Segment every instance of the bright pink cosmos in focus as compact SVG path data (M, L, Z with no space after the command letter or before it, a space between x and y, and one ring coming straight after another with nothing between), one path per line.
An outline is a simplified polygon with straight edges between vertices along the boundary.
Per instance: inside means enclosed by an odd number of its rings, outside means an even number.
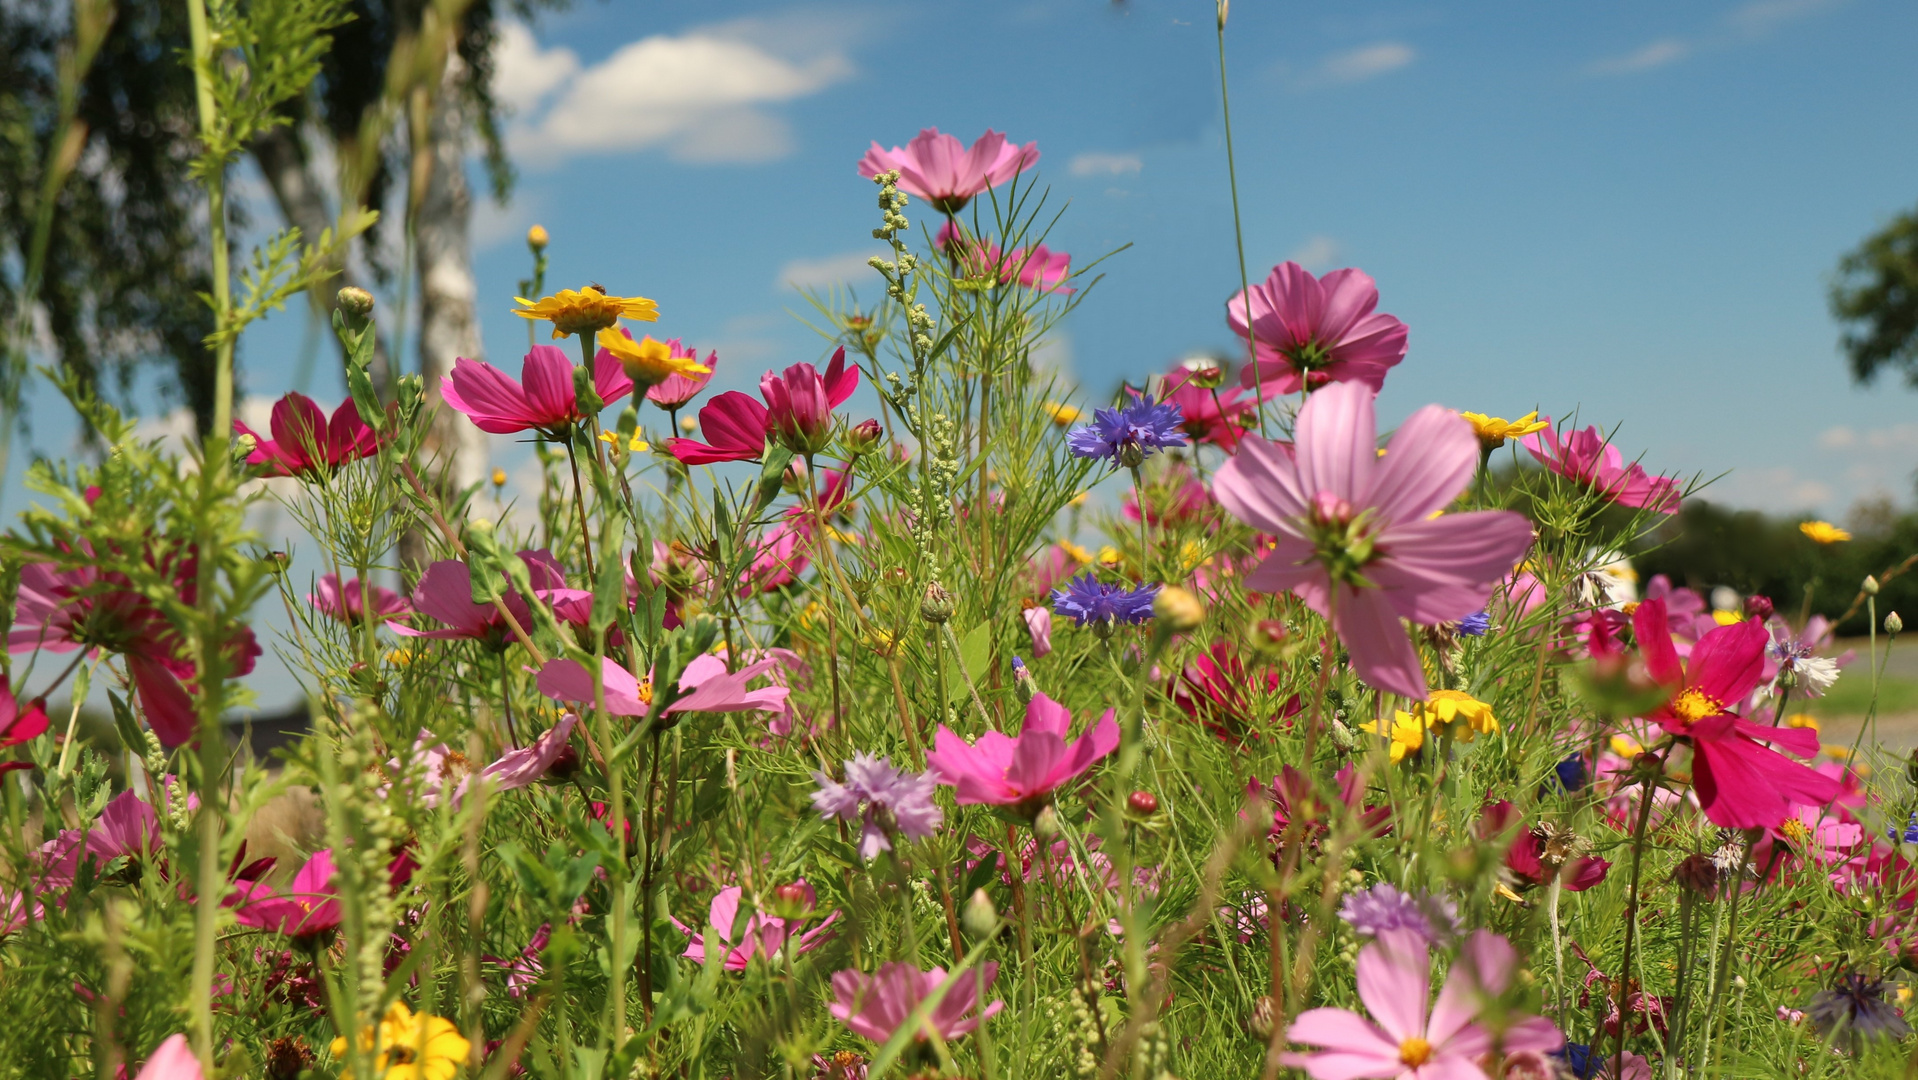
M236 882L237 902L235 918L239 923L295 938L309 937L339 926L342 916L333 882L336 872L329 849L321 849L313 854L295 875L283 893L261 883L246 881Z
M272 407L269 426L274 438L266 439L237 419L232 423L236 434L253 437L257 445L246 459L249 464L263 467L268 476L312 476L379 452L377 435L364 421L351 397L338 406L329 419L318 405L299 392L289 392Z
M1009 143L1003 135L989 129L967 149L956 137L926 127L904 148L883 149L875 140L858 165L859 175L870 179L886 171L899 171L898 187L909 194L926 200L943 214L954 214L983 190L1005 182L1036 164L1040 155L1035 142L1021 147Z
M1375 311L1380 296L1373 278L1358 269L1340 269L1317 278L1293 261L1276 266L1265 281L1227 300L1227 324L1242 338L1252 337L1256 345L1255 360L1241 371L1240 382L1246 388L1262 387L1268 392L1289 393L1330 383L1358 381L1378 392L1389 369L1401 362L1407 352L1409 330L1398 318Z
M1017 739L990 730L970 745L941 723L935 737L935 750L927 755L927 766L943 784L954 786L957 803L1003 806L1028 819L1036 815L1057 790L1076 779L1119 746L1116 710L1108 709L1078 740L1067 744L1072 715L1068 709L1041 693L1028 703L1023 728Z
M1504 992L1518 959L1510 944L1497 934L1478 929L1464 944L1435 1003L1429 995L1430 959L1427 944L1417 932L1392 928L1360 951L1357 967L1357 991L1372 1018L1339 1008L1317 1008L1304 1011L1286 1032L1289 1041L1320 1047L1314 1054L1287 1053L1283 1063L1303 1069L1316 1080L1354 1080L1360 1078L1407 1080L1485 1080L1476 1060L1494 1052L1550 1052L1564 1046L1564 1038L1550 1021L1536 1016L1517 1018L1499 1037L1476 1022L1485 1001Z
M350 625L360 625L365 619L366 601L370 599L373 618L382 622L409 614L414 610L408 600L392 590L372 585L363 586L359 578L350 579L342 586L336 574L327 573L318 580L315 593L306 595L307 602L323 615Z
M468 416L482 431L498 434L511 434L530 429L553 433L583 418L575 390L573 365L566 352L557 346L535 345L523 360L521 381L515 381L491 364L458 357L448 380L441 384L441 394L447 405ZM631 393L634 386L610 351L601 349L594 359L594 385L603 402L609 404Z
M1701 809L1712 823L1731 828L1773 828L1792 813L1793 803L1823 806L1840 794L1839 782L1762 745L1768 741L1808 760L1819 752L1817 733L1811 729L1759 726L1733 713L1751 694L1764 672L1764 650L1770 638L1764 625L1753 619L1714 629L1694 645L1688 659L1681 660L1673 644L1663 600L1643 601L1633 613L1633 625L1648 674L1673 693L1669 701L1648 716L1670 734L1691 740L1693 781Z
M719 891L710 904L709 924L725 948L723 967L730 971L744 971L755 955L773 961L790 941L793 956L811 951L831 936L827 927L839 917L837 909L810 930L800 930L804 922L786 919L756 911L748 917L736 944L732 936L743 891L739 886L732 886ZM682 955L702 965L706 960L705 936L674 919L674 925L689 936L690 943ZM816 902L816 894L809 884L800 878L796 883L803 892L808 909Z
M716 373L718 364L716 351L710 351L708 357L699 365L709 369L703 373L689 375L675 372L647 390L646 399L663 409L672 411L682 407L706 388ZM677 337L663 342L673 357L696 358L696 350L684 347Z
M908 1019L920 1003L950 980L950 986L925 1022L945 1042L964 1035L1004 1008L1004 1001L996 1000L974 1016L982 989L992 986L999 968L996 962L981 963L976 970L949 977L941 966L925 972L906 962L885 963L873 976L852 969L836 972L831 979L835 1000L829 1011L855 1033L876 1043L885 1043ZM913 1032L914 1042L924 1042L924 1030Z
M200 1063L191 1050L187 1037L183 1034L174 1034L163 1041L147 1060L137 1075L136 1080L204 1080L204 1073Z
M796 454L810 456L825 447L833 433L833 409L843 403L856 389L859 379L858 366L846 364L845 349L836 350L823 375L810 363L793 364L777 377L769 370L760 380L761 394L767 405L767 430Z
M1562 440L1556 429L1549 427L1519 440L1536 459L1554 473L1589 485L1612 501L1621 505L1671 514L1679 509L1681 494L1678 481L1669 477L1648 475L1637 463L1626 464L1619 449L1611 444L1595 425L1565 435ZM1548 425L1550 417L1541 417Z
M687 664L679 680L680 696L664 709L662 715L697 712L783 711L790 690L777 685L755 690L746 689L750 681L769 672L780 662L778 658L766 658L728 674L724 657L705 653ZM649 682L644 687L634 674L610 658L602 658L602 676L608 713L623 716L646 716L651 710L654 691ZM557 700L593 704L596 690L587 669L571 659L549 660L537 675L539 692Z
M1213 494L1237 518L1276 537L1271 554L1246 577L1247 588L1265 592L1292 591L1320 615L1329 617L1358 674L1375 687L1421 701L1428 692L1418 656L1399 619L1426 626L1455 621L1482 609L1495 586L1530 546L1533 531L1525 517L1506 511L1451 512L1434 518L1468 485L1479 460L1478 442L1468 422L1436 404L1416 411L1392 436L1385 459L1377 457L1374 395L1364 383L1336 383L1312 394L1298 415L1293 449L1248 434L1238 454L1219 469Z

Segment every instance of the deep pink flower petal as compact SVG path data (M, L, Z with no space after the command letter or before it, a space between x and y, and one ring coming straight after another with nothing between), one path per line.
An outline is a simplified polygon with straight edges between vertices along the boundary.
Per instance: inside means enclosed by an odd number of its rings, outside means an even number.
M1793 802L1819 806L1833 799L1840 789L1836 781L1742 736L1735 735L1725 739L1694 739L1693 778L1701 809L1713 823L1730 828L1775 828L1790 814Z
M1469 483L1477 465L1480 447L1470 425L1453 411L1431 404L1412 414L1394 433L1377 471L1368 499L1386 522L1418 522L1449 505Z
M1749 695L1764 673L1765 649L1771 637L1758 620L1746 620L1732 625L1718 627L1709 632L1694 645L1687 663L1687 684L1698 689L1728 710L1734 708Z
M573 365L563 349L549 345L534 345L524 359L522 369L522 384L527 413L537 419L536 426L555 426L570 421L578 414L577 401L573 380Z
M758 401L745 393L730 391L716 396L699 411L701 434L710 442L710 446L683 439L673 440L668 449L685 464L706 464L723 461L747 460L759 457L764 447L768 429L768 409Z
M1674 687L1684 684L1685 673L1672 640L1665 600L1652 599L1640 603L1632 615L1635 636L1649 675L1660 684Z
M604 403L609 405L632 393L634 385L630 377L626 375L623 365L607 349L601 348L596 352L594 360L594 381L595 391ZM632 336L621 328L628 338ZM710 372L703 378L711 378Z
M327 418L318 405L301 393L290 392L272 406L270 427L279 451L295 464L295 471L302 471L325 459Z
M835 351L822 377L823 386L830 408L837 408L845 402L857 388L859 381L859 369L856 364L846 363L845 350L843 346Z
M142 654L130 652L124 655L126 666L149 724L164 747L171 749L184 745L192 740L197 723L197 716L191 698L177 676L160 661Z
M1064 741L1069 735L1071 716L1069 709L1042 693L1037 693L1027 705L1022 730L1026 733L1048 733Z

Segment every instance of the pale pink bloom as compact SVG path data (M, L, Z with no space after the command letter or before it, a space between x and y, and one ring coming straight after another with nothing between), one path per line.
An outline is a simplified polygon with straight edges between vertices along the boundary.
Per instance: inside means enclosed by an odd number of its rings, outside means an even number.
M1241 371L1240 382L1246 388L1263 387L1266 392L1290 393L1335 382L1358 381L1378 392L1389 369L1401 362L1407 352L1408 328L1396 317L1375 311L1380 296L1373 278L1358 269L1340 269L1317 278L1293 261L1275 267L1265 282L1238 293L1227 301L1227 324L1242 338L1250 337L1256 344L1255 360Z
M1067 743L1071 721L1070 710L1041 693L1029 701L1022 731L1016 739L991 730L970 745L941 723L935 735L935 750L927 756L927 765L943 784L954 786L957 803L1002 806L1029 820L1038 813L1058 789L1075 780L1117 747L1120 739L1115 710L1109 709L1074 742Z
M1648 475L1637 463L1626 464L1619 449L1594 425L1579 431L1569 432L1561 438L1557 430L1550 427L1519 439L1529 452L1552 472L1586 484L1619 505L1673 514L1679 509L1681 494L1678 481L1669 477ZM1541 417L1547 424L1550 417Z
M763 659L728 674L724 658L706 653L688 663L678 682L681 695L665 708L662 715L697 712L782 711L790 691L781 685L750 691L746 684L767 672L779 662L776 658ZM602 676L608 713L623 716L645 716L651 711L654 689L611 658L602 658ZM538 689L545 695L561 701L580 702L591 708L596 692L586 668L571 659L549 660L538 675Z
M1467 487L1478 464L1479 448L1471 427L1454 412L1435 405L1418 410L1394 433L1384 459L1377 457L1374 395L1364 383L1337 383L1313 393L1298 416L1293 450L1251 435L1214 478L1214 495L1234 516L1276 537L1270 555L1246 577L1247 588L1263 592L1293 591L1313 610L1330 619L1359 676L1380 689L1423 701L1427 686L1416 650L1400 624L1401 618L1423 626L1452 622L1483 609L1496 584L1531 546L1532 527L1524 517L1504 510L1437 514ZM1328 567L1341 571L1335 582Z
M1022 610L1022 616L1030 635L1033 655L1035 659L1048 655L1052 650L1051 638L1052 624L1052 613L1049 607L1041 605Z
M982 963L977 970L950 976L939 966L925 972L906 962L885 963L873 976L852 969L836 972L831 979L835 1000L829 1011L856 1034L883 1045L908 1019L920 1003L942 986L951 985L925 1022L945 1042L974 1031L979 1023L1003 1010L1004 1001L995 1000L980 1013L973 1015L983 988L989 988L997 977L997 962ZM915 1042L925 1041L924 1030L913 1032Z
M366 602L370 599L373 616L383 622L412 613L412 607L406 598L389 589L369 584L363 587L360 578L350 579L342 586L337 575L328 572L318 580L315 593L309 594L306 599L321 614L351 625L363 623Z
M191 1050L187 1037L183 1034L175 1034L163 1041L147 1060L137 1075L136 1080L203 1080L204 1074L201 1064Z
M1429 998L1430 958L1426 941L1413 931L1390 929L1360 951L1357 967L1357 990L1372 1019L1347 1010L1327 1007L1305 1010L1287 1031L1287 1040L1321 1048L1312 1054L1288 1053L1284 1060L1318 1080L1352 1080L1360 1077L1401 1080L1485 1080L1476 1059L1493 1052L1550 1052L1565 1044L1556 1026L1542 1017L1519 1017L1498 1036L1475 1022L1486 1000L1504 993L1517 957L1507 940L1486 930L1475 931L1463 946L1435 1003Z
M442 639L476 639L494 648L502 648L514 638L495 604L474 602L471 569L459 560L443 560L433 563L421 577L412 596L415 610L446 625L444 629L419 630L389 622L389 627L402 636ZM562 572L548 551L520 551L517 556L528 566L530 584L538 597L557 610L563 606L590 605L591 592L566 588ZM530 632L533 626L529 606L516 590L505 585L502 596L505 606L522 629Z
M662 409L672 411L682 407L705 389L716 373L718 364L716 351L711 351L701 365L709 370L703 373L689 375L675 372L648 389L646 398ZM696 350L684 347L678 337L664 341L672 357L696 359Z
M441 394L446 404L469 417L481 430L500 435L532 429L547 433L557 432L584 418L575 389L573 364L567 352L558 346L535 344L523 360L521 381L513 380L491 364L458 357L449 378L441 383ZM604 403L609 404L631 393L634 385L609 351L602 349L594 359L594 387Z
M1009 143L1003 135L989 129L968 150L956 137L926 127L904 148L883 149L875 140L857 166L861 176L871 178L888 171L899 171L898 187L909 194L928 201L939 212L950 215L962 208L969 200L988 188L1005 182L1036 164L1040 155L1035 142L1021 147Z
M1069 253L1050 250L1043 242L1030 249L1016 248L1009 253L1004 252L997 243L969 236L949 222L935 236L935 246L959 260L959 274L976 279L995 279L1001 284L1008 284L1016 279L1022 286L1044 292L1073 293L1075 289L1065 284L1071 275Z
M239 923L295 938L309 937L338 926L343 917L334 886L336 872L329 848L314 853L295 875L284 893L258 882L244 881L236 883L237 903L235 918Z
M803 921L787 919L756 911L748 917L737 942L732 938L743 889L733 886L721 890L710 903L709 924L725 949L723 967L730 971L744 971L756 954L771 962L779 961L781 949L792 943L791 955L796 956L811 951L831 936L828 928L841 914L836 910L810 930L802 930ZM673 924L691 939L682 955L702 965L706 960L705 936L674 919ZM817 899L810 884L801 879L795 883L802 889L809 909Z
M442 742L427 746L430 733L422 731L415 745L416 759L424 765L420 795L423 805L435 806L450 785L452 792L452 805L458 807L477 776L487 782L489 791L501 792L521 789L543 779L568 750L570 737L579 720L576 714L568 712L528 746L509 750L476 772L464 757L448 749Z

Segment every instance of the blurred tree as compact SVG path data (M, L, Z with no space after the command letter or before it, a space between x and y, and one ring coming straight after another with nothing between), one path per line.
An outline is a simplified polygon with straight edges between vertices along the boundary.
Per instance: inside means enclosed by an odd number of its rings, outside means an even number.
M1900 215L1841 259L1829 298L1834 316L1846 327L1840 341L1848 356L1855 381L1870 382L1885 367L1902 368L1908 383L1918 387L1918 212L1908 212Z

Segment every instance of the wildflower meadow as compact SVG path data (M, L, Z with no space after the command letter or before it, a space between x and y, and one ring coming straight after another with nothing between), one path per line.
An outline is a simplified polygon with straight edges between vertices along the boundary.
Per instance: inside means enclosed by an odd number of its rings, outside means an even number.
M1903 626L1870 579L1836 586L1872 635L1854 650L1799 596L1712 598L1626 562L1701 489L1683 461L1641 461L1629 416L1488 415L1494 388L1463 386L1385 430L1374 397L1420 355L1390 293L1363 270L1252 262L1216 312L1239 352L1137 370L1108 398L1032 362L1061 321L1123 267L1054 248L1043 148L1009 134L885 133L845 169L844 200L872 208L866 283L810 295L819 350L768 366L751 392L708 387L743 362L681 337L643 279L546 283L547 248L593 239L531 233L522 296L480 296L533 331L522 360L459 360L436 382L381 366L374 295L334 281L339 245L376 224L370 210L227 257L224 197L238 155L316 76L342 8L335 0L190 1L199 125L195 171L215 235L212 429L177 453L62 367L46 366L97 452L31 463L32 506L0 537L0 607L10 628L0 698L0 1077L547 1078L1501 1080L1912 1076L1918 1052L1907 1014L1918 964L1918 766L1859 739L1828 744L1800 706L1840 683L1875 687ZM289 392L253 427L234 413L234 343L271 309L323 293L351 393L335 407ZM312 710L312 730L268 753L229 740L239 680L268 652L287 660ZM539 487L485 503L504 479L460 486L443 467L445 423L536 445ZM270 501L299 526L291 549L256 532L248 511ZM104 689L112 730L79 723ZM1820 522L1805 543L1845 540Z

